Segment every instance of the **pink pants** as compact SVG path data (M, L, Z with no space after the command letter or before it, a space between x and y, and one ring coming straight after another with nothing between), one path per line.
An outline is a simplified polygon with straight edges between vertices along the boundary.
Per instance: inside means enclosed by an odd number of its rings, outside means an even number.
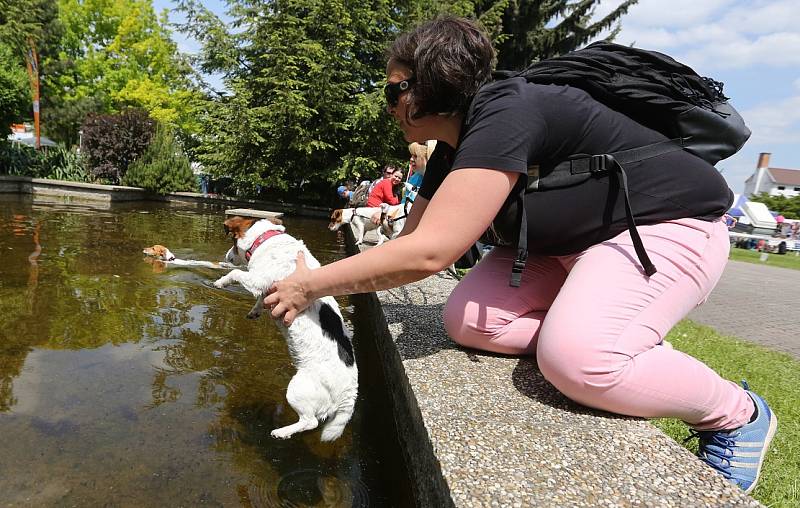
M729 253L729 238L725 223L685 219L637 227L657 273L648 279L641 271L628 231L577 254L565 256L533 256L528 259L519 289L508 286L515 249L495 247L454 289L444 309L444 324L451 337L461 345L505 354L535 354L542 375L566 396L580 404L620 414L643 417L675 417L700 430L734 429L746 423L754 410L750 398L737 384L723 379L702 362L661 344L668 331L706 298L720 278Z

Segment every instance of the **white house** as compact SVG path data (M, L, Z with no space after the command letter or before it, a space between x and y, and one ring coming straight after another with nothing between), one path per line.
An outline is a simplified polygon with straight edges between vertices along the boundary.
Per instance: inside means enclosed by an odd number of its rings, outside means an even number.
M769 167L770 153L761 153L758 162L756 170L745 182L744 195L749 196L765 192L771 195L783 195L787 197L792 197L800 195L800 170L773 168Z

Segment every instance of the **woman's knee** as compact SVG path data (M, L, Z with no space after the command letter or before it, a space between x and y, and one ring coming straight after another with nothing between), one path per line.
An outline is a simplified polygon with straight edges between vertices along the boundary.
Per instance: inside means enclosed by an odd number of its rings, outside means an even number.
M595 345L591 335L573 336L566 334L552 339L546 336L540 337L537 352L537 362L542 376L560 392L569 398L580 403L594 406L597 397L619 381L621 374L625 367L625 361L612 361L611 358L618 356L607 352L600 351Z
M478 324L477 316L470 315L468 307L465 303L451 297L444 306L443 313L443 321L445 329L449 336L458 344L469 347L480 347L480 344L490 342L494 335Z

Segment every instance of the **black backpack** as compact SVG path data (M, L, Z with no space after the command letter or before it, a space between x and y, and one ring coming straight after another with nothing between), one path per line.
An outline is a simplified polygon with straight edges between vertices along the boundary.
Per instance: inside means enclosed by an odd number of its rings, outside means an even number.
M628 47L608 42L596 42L580 50L535 63L521 72L500 71L495 73L495 80L520 76L533 83L567 85L584 90L596 100L667 136L670 140L610 154L574 154L545 174L529 174L524 192L534 192L577 184L601 173L617 172L624 193L627 222L636 252L645 273L649 276L657 272L646 253L635 227L635 220L629 202L625 165L678 150L686 150L713 165L737 152L749 138L751 132L723 93L723 84L710 78L701 77L690 68L661 53ZM527 256L527 222L524 211L524 193L521 193L518 201L519 219L518 255L512 270L511 285L518 287Z

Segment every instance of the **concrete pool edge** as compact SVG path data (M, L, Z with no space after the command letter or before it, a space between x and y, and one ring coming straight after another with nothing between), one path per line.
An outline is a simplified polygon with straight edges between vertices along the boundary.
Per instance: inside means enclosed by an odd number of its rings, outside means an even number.
M391 400L391 411L393 415L403 456L409 476L412 492L418 507L450 507L454 506L447 482L443 475L415 396L404 370L402 360L394 344L381 303L376 293L363 293L349 296L356 309L359 325L366 329L365 336L373 336L374 342L366 347L372 346L381 365L385 389ZM352 230L344 227L348 256L360 252L355 245Z
M83 183L8 175L0 175L0 194L30 194L38 201L48 201L71 204L92 204L117 202L150 201L184 204L207 204L231 207L242 207L258 209L266 209L276 212L322 218L329 218L330 208L326 207L254 200L215 195L207 195L191 192L178 192L165 195L160 195L135 187Z

